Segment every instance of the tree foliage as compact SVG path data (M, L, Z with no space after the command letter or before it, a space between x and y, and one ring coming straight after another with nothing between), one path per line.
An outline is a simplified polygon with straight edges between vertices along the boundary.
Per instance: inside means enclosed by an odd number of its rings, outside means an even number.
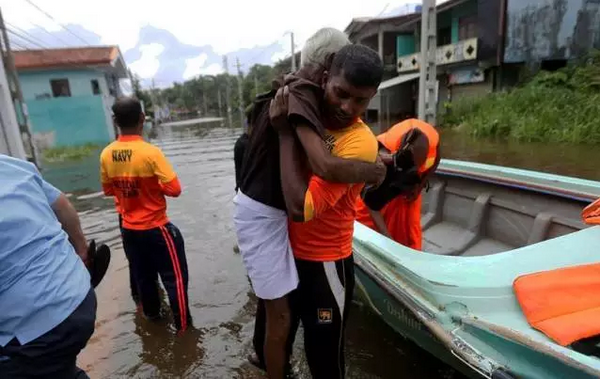
M141 90L139 78L132 76L132 85L134 94L146 104L146 109L150 110L153 104L152 100L159 106L163 107L168 106L170 109L189 113L194 113L201 116L225 116L227 111L227 95L229 91L229 100L233 117L236 118L240 108L240 101L238 84L240 77L236 75L222 73L217 75L201 75L180 83L174 83L169 88ZM244 107L249 105L256 95L270 90L272 81L278 76L291 71L291 58L279 62L273 66L259 64L253 65L242 77L242 98ZM299 63L299 55L296 59Z
M441 117L440 124L444 126L457 126L475 136L509 138L533 142L567 142L589 144L600 144L600 52L594 51L586 57L562 69L552 72L541 71L534 76L524 85L505 92L498 92L475 98L468 98L453 102L449 107L450 111Z

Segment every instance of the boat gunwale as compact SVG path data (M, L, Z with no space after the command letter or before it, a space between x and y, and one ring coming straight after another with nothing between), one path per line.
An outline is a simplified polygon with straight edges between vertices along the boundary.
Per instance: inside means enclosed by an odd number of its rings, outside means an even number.
M530 348L538 352L552 357L570 366L583 371L588 374L596 376L600 376L600 370L580 362L566 354L551 348L549 345L535 341L535 340L528 336L501 325L489 322L479 318L469 317L462 317L461 322L474 328L485 329L501 337L515 342ZM555 344L557 346L562 347L561 345ZM575 350L570 350L575 352Z
M461 177L523 190L557 196L569 199L588 203L593 201L600 197L600 182L552 174L500 166L469 162L443 159L435 173L442 176L450 176ZM578 186L591 188L596 187L597 192L588 192L580 190L566 188L569 181ZM512 178L505 170L511 170L513 175L522 177L522 179ZM535 175L543 175L543 178L536 178ZM493 173L482 173L481 170ZM453 167L453 166L463 165L463 167Z

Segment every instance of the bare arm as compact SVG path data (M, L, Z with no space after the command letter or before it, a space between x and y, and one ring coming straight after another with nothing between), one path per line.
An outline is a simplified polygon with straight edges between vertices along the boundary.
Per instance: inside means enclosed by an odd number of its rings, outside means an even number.
M80 257L86 266L88 265L88 255L87 253L88 245L83 233L78 215L75 209L65 195L61 194L55 202L51 205L54 212L63 229L67 233L70 242L74 247L76 252Z
M382 214L378 211L373 210L369 208L368 207L369 212L374 223L379 233L391 239L392 239Z
M306 194L308 187L307 179L304 174L301 163L303 158L303 155L298 142L291 131L281 131L279 134L280 158L280 168L282 189L288 215L293 221L304 222L304 205Z
M379 185L385 177L386 169L384 165L380 162L372 163L351 159L347 159L336 157L331 155L320 136L309 126L302 124L294 126L300 142L306 153L311 168L314 174L330 182L345 183L363 183Z

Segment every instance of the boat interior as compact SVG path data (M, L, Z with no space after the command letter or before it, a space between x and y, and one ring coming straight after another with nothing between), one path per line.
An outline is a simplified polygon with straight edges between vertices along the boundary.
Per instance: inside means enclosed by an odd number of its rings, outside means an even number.
M571 197L545 193L524 188L518 183L503 183L439 170L430 181L429 189L424 192L422 207L423 251L441 255L470 257L496 254L554 238L580 230L587 227L581 220L581 211L589 202Z

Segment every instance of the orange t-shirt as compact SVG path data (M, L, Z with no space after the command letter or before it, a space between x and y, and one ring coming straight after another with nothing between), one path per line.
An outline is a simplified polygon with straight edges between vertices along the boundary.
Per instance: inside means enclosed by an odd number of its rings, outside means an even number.
M421 212L422 194L412 201L408 201L404 197L400 196L393 199L381 209L381 213L391 237L395 241L405 246L418 250L422 250L422 231L420 223L421 217ZM369 212L368 208L360 198L356 204L357 211L356 220L362 224L374 230L378 231Z
M352 238L356 213L356 203L364 184L349 184L328 182L316 176L312 176L306 193L304 210L306 223L289 222L289 233L291 245L296 258L312 261L332 261L346 258L352 254ZM357 159L369 162L375 162L378 152L377 140L367 125L359 119L354 125L341 130L326 130L325 142L333 155L344 158Z
M179 181L169 162L159 148L144 141L141 136L134 136L126 135L113 142L102 151L100 161L102 186L106 195L115 197L117 207L122 215L124 228L136 230L147 230L162 226L169 222L166 213L167 206L165 196L179 196L181 189Z

